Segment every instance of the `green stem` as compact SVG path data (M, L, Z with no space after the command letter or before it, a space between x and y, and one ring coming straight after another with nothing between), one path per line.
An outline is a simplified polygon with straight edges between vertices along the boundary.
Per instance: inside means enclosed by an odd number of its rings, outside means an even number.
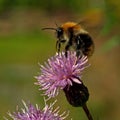
M83 107L83 109L87 116L88 120L93 120L93 118L88 109L87 105L85 104L81 107Z

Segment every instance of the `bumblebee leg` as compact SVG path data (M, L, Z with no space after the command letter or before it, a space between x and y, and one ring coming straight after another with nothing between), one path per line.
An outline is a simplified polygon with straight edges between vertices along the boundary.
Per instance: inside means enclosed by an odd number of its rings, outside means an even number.
M65 55L67 58L67 53L71 45L71 44L68 43L65 48Z
M60 52L61 44L58 40L56 43L56 47L58 54Z
M83 54L83 51L82 50L84 45L82 40L79 35L76 37L76 56L81 58Z
M70 46L68 45L70 44L66 45L65 50L65 55L67 58L67 51L68 51Z
M58 54L60 51L61 45L60 41L58 44Z
M81 58L83 54L81 50L77 50L76 52L76 56L80 58Z
M81 58L83 54L82 49L81 51L81 46L79 45L77 45L76 52L76 56Z

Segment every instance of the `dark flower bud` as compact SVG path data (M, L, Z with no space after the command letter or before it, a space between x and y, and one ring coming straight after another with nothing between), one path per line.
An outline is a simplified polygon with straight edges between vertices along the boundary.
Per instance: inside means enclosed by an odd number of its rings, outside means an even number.
M75 107L83 106L88 100L89 96L89 93L87 88L83 83L79 84L74 82L72 82L72 86L70 85L65 85L67 86L63 89L65 93L67 99L70 104Z

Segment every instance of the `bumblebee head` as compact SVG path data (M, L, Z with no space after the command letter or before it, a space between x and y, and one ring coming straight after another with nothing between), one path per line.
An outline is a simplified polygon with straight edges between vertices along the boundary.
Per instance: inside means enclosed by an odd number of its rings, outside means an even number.
M56 29L56 32L58 40L61 42L69 41L69 40L72 34L73 35L74 35L79 32L80 28L80 25L76 23L72 22L67 22L61 25L61 26Z
M66 40L64 34L65 36L65 32L63 28L62 27L58 27L56 30L56 36L59 42L64 43Z

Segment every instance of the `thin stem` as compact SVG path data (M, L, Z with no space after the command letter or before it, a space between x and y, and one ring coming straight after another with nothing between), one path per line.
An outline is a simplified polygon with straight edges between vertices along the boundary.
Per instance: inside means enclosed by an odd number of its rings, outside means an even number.
M85 112L87 116L88 120L93 120L93 118L88 109L87 105L85 104L81 107L83 107L83 109Z

